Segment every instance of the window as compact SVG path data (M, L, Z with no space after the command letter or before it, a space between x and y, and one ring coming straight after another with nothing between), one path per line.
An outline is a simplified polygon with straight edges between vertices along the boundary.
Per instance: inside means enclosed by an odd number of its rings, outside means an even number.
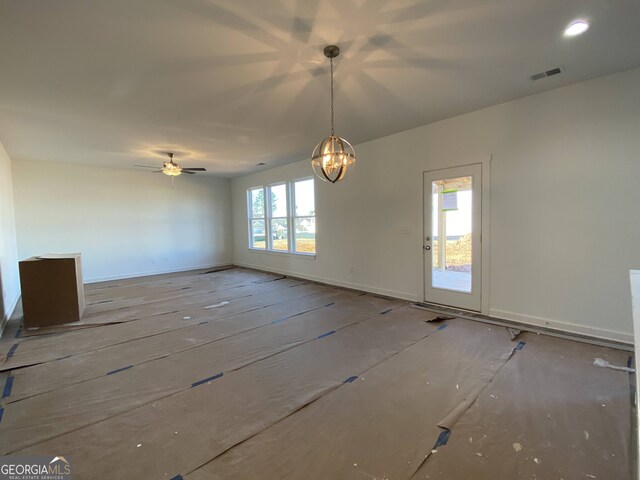
M252 188L247 191L247 202L249 237L249 248L253 249L302 254L315 254L315 216L314 183L313 177L303 179Z
M313 178L293 182L293 186L294 210L293 214L294 234L295 243L294 248L295 252L300 253L315 253L315 231L316 231L315 218L314 182Z
M249 227L250 235L249 244L251 248L262 249L266 249L265 208L264 209L265 189L262 187L258 188L248 190L248 197L249 205L248 209L249 213Z
M289 247L287 195L287 183L269 186L267 189L269 198L270 211L269 220L269 230L272 234L271 239L271 249L277 251L288 251Z

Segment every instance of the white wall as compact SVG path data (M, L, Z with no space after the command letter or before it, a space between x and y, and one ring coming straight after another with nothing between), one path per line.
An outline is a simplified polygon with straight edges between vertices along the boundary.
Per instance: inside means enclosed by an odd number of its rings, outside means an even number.
M0 142L0 285L1 289L0 306L0 334L4 326L5 322L12 313L19 298L20 290L17 254L12 177L12 162L4 148Z
M490 262L483 267L489 269L488 313L494 316L632 343L632 324L627 270L640 267L640 183L640 68L531 96L358 145L356 170L341 184L331 185L316 181L317 259L248 251L245 194L247 187L308 175L311 170L307 160L232 180L235 263L283 272L415 300L422 300L422 171L466 164L491 155L490 216ZM411 234L402 234L403 226L409 226ZM348 129L337 130L348 138Z
M640 361L638 357L640 353L640 270L630 270L630 287L632 302L633 325L635 345L635 353L634 357L636 386L640 384ZM636 459L640 459L640 416L636 415ZM635 387L635 403L636 409L640 402L640 391ZM640 480L640 460L636 467L636 480Z
M21 161L14 161L13 169L18 253L21 260L31 256L52 253L80 252L82 256L84 281L88 282L227 264L232 262L230 187L229 180L195 175L178 177L172 190L170 177L148 171L125 170L46 162Z

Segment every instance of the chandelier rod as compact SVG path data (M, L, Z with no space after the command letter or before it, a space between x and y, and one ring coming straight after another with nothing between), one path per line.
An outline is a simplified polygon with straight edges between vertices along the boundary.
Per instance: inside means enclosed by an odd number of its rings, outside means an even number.
M335 136L334 123L334 84L333 61L333 57L330 57L331 81L331 136Z

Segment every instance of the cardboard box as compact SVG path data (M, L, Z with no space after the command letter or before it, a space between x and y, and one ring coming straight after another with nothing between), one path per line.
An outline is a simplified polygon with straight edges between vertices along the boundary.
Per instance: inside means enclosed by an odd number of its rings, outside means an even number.
M20 277L24 322L25 328L30 328L56 325L79 321L82 316L85 307L81 265L81 254L51 254L35 257L19 262Z

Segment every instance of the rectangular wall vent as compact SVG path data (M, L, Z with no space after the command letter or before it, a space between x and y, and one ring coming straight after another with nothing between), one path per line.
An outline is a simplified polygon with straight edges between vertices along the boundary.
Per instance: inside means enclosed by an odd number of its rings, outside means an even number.
M563 73L561 67L557 67L552 69L532 75L530 78L533 81L539 80L545 78Z

